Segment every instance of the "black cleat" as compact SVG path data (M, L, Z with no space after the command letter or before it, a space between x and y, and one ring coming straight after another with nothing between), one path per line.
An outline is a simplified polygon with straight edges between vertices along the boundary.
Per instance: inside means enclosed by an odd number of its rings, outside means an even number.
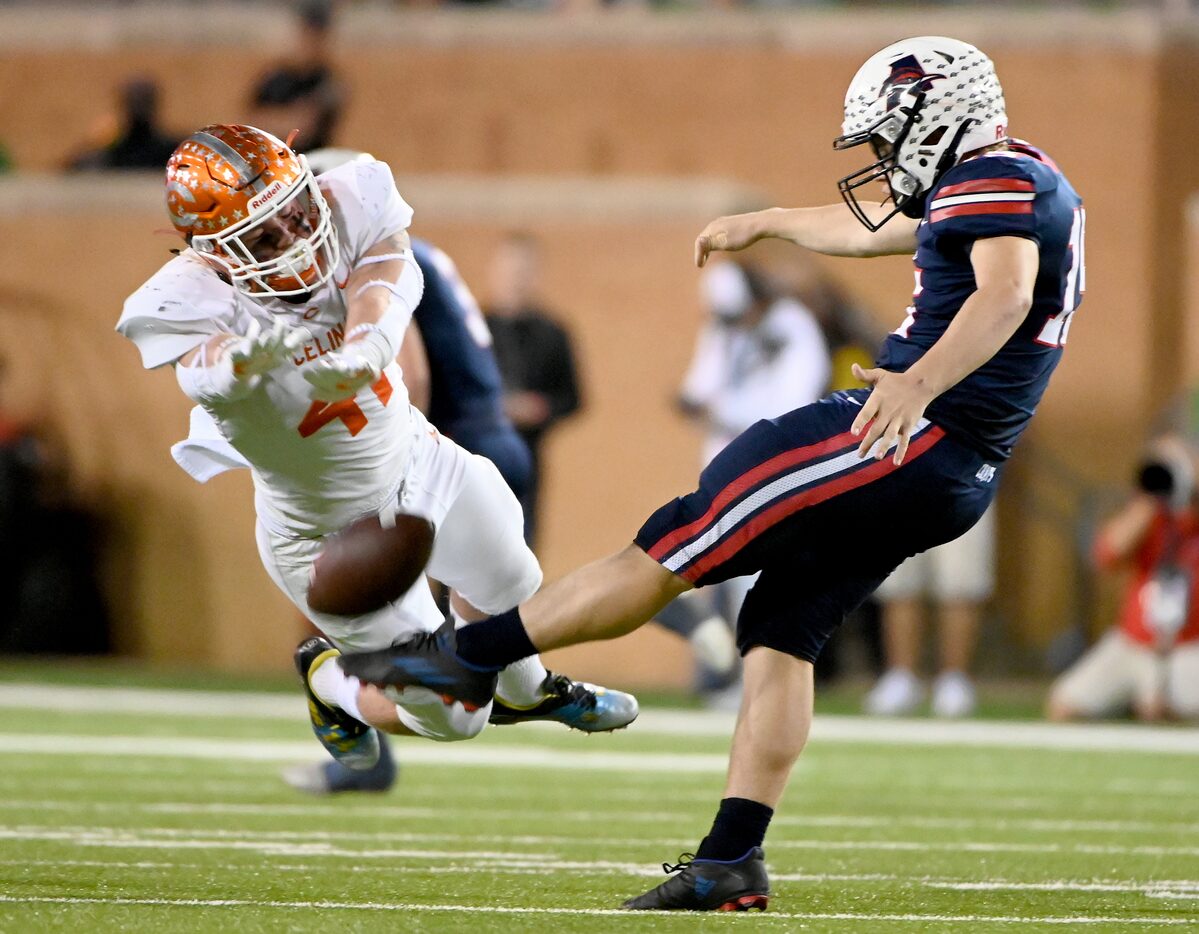
M631 694L573 680L565 675L549 672L540 686L546 697L535 705L525 708L509 705L499 695L495 698L489 718L491 724L505 725L523 722L542 721L560 722L571 728L590 733L611 731L625 728L637 718L639 707L636 698Z
M294 656L295 665L303 683L307 697L311 726L318 739L336 761L352 769L369 769L377 764L380 754L378 735L374 729L339 708L330 706L320 700L312 688L310 678L312 672L322 664L332 662L340 653L329 641L321 637L312 637L299 644Z
M657 910L728 911L766 910L770 891L761 847L754 847L737 861L698 860L691 854L683 854L678 865L662 864L666 873L680 873L645 894L623 902L622 909L649 911Z
M336 761L326 760L287 767L281 775L286 783L297 790L319 796L356 792L381 793L389 791L396 783L399 769L385 736L378 734L380 755L376 765L366 769L351 769Z
M338 661L344 671L366 683L381 687L424 687L441 696L446 703L460 702L467 711L476 711L491 702L497 682L498 671L471 666L456 655L456 633L453 621L448 621L434 632L423 633L387 649L342 655Z

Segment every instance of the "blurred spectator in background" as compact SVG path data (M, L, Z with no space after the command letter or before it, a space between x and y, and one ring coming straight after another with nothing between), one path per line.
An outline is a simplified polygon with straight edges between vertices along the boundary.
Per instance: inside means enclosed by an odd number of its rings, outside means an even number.
M1132 713L1142 720L1199 718L1199 603L1196 599L1196 581L1199 576L1199 514L1196 509L1195 482L1198 449L1179 432L1172 431L1159 436L1150 446L1138 474L1138 492L1098 533L1093 556L1100 569L1130 568L1132 573L1117 625L1054 683L1047 705L1047 715L1054 720L1103 717ZM1191 427L1199 395L1192 395L1179 409L1177 427Z
M778 277L785 292L796 297L815 316L827 342L832 368L828 390L833 391L864 387L852 374L853 363L869 369L886 334L869 313L812 257L791 258L784 266L770 269L772 276Z
M781 295L758 268L739 259L711 264L700 273L700 300L706 317L678 401L680 410L705 430L701 469L734 438L761 419L774 417L817 400L825 393L832 372L826 341L813 314L795 298ZM736 655L731 636L742 602L756 577L742 577L690 593L670 605L656 617L659 623L691 640L699 667L699 688L713 704L722 706L738 692L729 688L736 675Z
M165 163L183 136L163 130L159 125L159 87L153 79L141 76L129 79L119 88L117 112L105 119L104 126L95 134L102 142L70 158L67 165L70 170L147 169L165 170Z
M874 715L895 716L913 713L924 700L924 689L918 674L926 610L934 607L938 626L939 672L933 683L931 709L935 716L950 718L969 716L976 708L976 692L969 674L984 605L993 593L995 572L994 511L993 507L961 538L908 558L884 582L874 594L882 603L886 670L866 698L865 710Z
M249 123L286 140L293 129L299 131L294 141L294 150L304 152L331 146L344 105L345 94L332 66L331 41L334 8L332 0L301 0L295 5L299 36L296 51L260 78L251 95L252 114Z
M526 540L535 545L538 503L542 477L541 446L548 429L580 408L580 394L570 334L540 305L540 256L538 243L530 234L517 232L506 236L492 258L490 277L491 301L486 310L486 322L492 334L494 350L503 382L505 411L530 449L533 470L523 502Z
M4 610L0 614L0 652L71 654L101 653L109 649L108 617L97 582L99 531L95 517L72 502L65 463L56 448L27 426L5 414L0 406L0 590L4 595ZM7 364L0 358L0 389L7 381Z

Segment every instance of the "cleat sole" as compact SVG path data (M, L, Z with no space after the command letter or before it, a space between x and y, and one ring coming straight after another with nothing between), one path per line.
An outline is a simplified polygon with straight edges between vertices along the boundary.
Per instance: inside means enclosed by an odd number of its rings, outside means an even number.
M718 907L717 911L747 911L751 910L766 911L768 904L768 896L764 895L746 895L725 903Z

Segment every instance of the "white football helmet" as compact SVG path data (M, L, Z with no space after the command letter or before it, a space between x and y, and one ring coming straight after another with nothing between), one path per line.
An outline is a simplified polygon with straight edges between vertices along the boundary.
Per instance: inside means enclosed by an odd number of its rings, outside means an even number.
M834 148L843 150L869 142L878 160L839 181L838 186L849 208L864 225L874 232L899 211L910 217L922 216L925 197L939 177L964 155L1008 139L1004 97L991 60L974 46L951 38L926 36L906 39L886 47L868 59L853 78L845 97L843 134L834 141ZM856 188L884 180L896 208L879 221L872 221L857 201Z

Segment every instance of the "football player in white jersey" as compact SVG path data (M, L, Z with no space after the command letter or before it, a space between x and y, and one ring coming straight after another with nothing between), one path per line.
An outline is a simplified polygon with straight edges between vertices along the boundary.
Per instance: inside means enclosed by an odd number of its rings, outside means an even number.
M423 579L395 603L359 617L318 614L306 603L311 567L327 536L362 516L377 514L384 523L399 511L427 519L436 532L427 573L451 588L453 611L460 624L501 610L530 596L542 582L538 562L523 540L521 508L492 464L440 435L409 402L396 355L424 284L406 233L413 216L383 162L353 162L317 178L288 144L252 126L216 125L200 129L180 144L166 166L167 212L188 246L127 299L117 329L136 344L147 369L173 364L180 387L195 403L189 439L172 449L178 463L201 481L233 467L250 467L254 483L259 553L272 580L329 639L308 639L295 653L317 736L336 759L352 767L370 767L378 758L378 730L448 740L471 738L487 723L491 698L449 706L425 688L385 694L344 675L330 660L345 650L375 649L440 625L443 620ZM626 726L638 713L633 696L572 681L570 691L546 694L551 680L538 658L509 668L495 693L533 719L553 719L590 732Z

